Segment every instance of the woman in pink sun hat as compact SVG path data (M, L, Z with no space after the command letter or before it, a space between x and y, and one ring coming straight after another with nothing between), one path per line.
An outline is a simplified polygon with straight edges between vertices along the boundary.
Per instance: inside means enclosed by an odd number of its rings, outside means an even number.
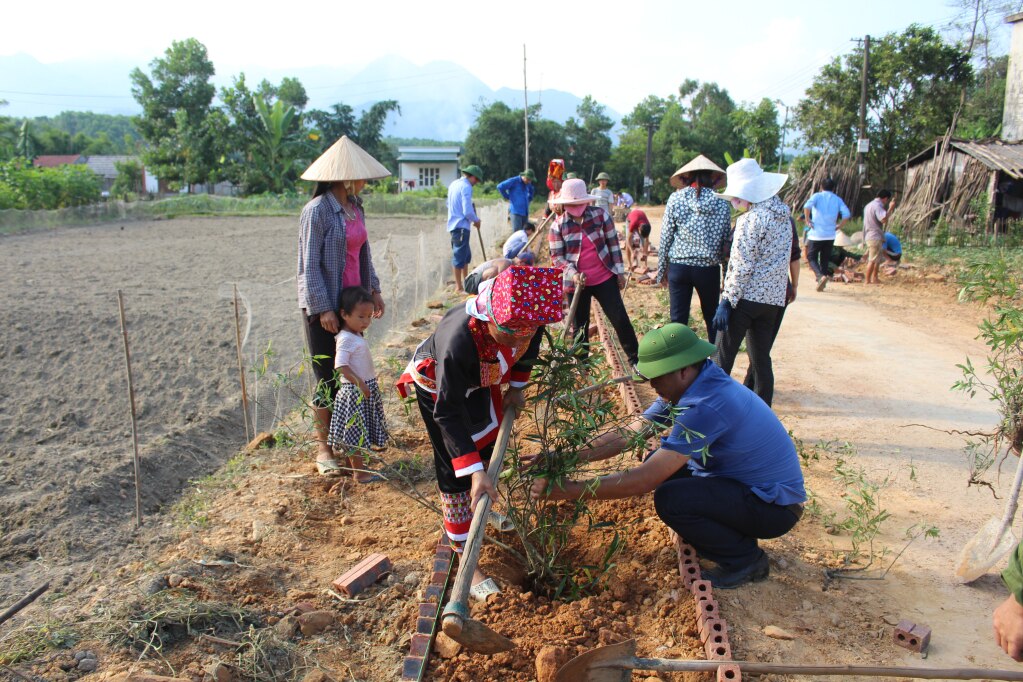
M580 300L575 317L569 324L587 341L592 298L596 298L613 326L631 365L635 365L638 358L638 340L624 304L621 293L627 282L617 231L609 213L591 204L595 198L587 192L585 182L579 178L564 181L561 191L552 203L563 206L565 211L552 222L548 238L553 263L563 271L566 296L579 287Z

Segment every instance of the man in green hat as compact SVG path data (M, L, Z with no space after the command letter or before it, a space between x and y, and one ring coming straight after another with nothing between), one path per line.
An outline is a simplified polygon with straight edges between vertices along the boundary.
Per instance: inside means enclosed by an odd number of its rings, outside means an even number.
M465 167L462 171L462 177L452 182L448 189L447 202L448 213L447 228L450 235L452 250L452 262L456 293L464 294L463 282L468 273L468 266L471 261L470 234L471 227L480 228L480 221L476 213L472 198L473 187L482 179L482 172L478 165L473 164Z
M528 168L518 175L507 179L497 185L497 189L502 196L510 202L510 213L513 232L521 231L528 220L529 207L535 192L535 173Z
M614 200L614 192L608 188L610 177L608 173L601 171L597 176L598 187L591 190L589 193L597 197L595 205L607 211L609 216L611 215L611 206Z
M648 380L660 398L627 428L648 438L667 430L657 449L649 453L641 465L596 479L550 483L544 478L535 479L531 491L532 497L572 500L585 496L600 499L618 499L653 492L656 511L660 519L715 566L701 572L717 589L731 589L769 576L769 561L757 540L778 537L788 532L801 517L806 497L799 460L791 438L775 414L757 395L731 378L708 359L717 350L683 324L670 323L647 333L639 344L638 372ZM595 437L590 448L579 453L583 461L597 461L618 455L628 447L630 441L617 430Z

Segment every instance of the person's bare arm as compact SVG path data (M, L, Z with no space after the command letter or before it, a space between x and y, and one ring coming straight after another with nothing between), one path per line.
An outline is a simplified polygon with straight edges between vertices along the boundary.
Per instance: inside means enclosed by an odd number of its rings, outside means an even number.
M1012 658L1017 661L1023 661L1023 606L1017 603L1013 595L1009 595L1007 599L1000 604L993 614L993 623L995 638L999 646Z
M789 273L792 289L792 293L790 303L796 299L800 269L800 260L795 260L789 262Z
M643 494L651 491L666 480L688 461L689 457L673 451L662 448L651 455L643 464L628 470L591 479L564 482L563 486L548 486L548 480L540 477L534 480L530 492L532 499L548 498L555 500L575 500L583 497L595 499L619 499Z

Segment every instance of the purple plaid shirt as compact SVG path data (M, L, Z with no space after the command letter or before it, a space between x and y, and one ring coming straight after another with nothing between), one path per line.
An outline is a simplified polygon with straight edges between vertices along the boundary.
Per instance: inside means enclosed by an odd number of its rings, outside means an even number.
M306 203L300 218L297 277L299 305L309 316L331 310L337 312L340 304L340 295L347 249L344 214L341 206L332 193L328 191ZM361 248L359 257L361 285L372 292L380 292L380 284L373 267L368 238Z
M578 272L577 267L582 247L582 239L587 237L591 239L602 261L608 269L616 275L623 275L625 271L617 231L608 213L602 209L594 206L588 206L580 219L573 218L566 212L552 222L548 237L551 256L554 265L563 269L564 290L566 294L574 291L573 276Z

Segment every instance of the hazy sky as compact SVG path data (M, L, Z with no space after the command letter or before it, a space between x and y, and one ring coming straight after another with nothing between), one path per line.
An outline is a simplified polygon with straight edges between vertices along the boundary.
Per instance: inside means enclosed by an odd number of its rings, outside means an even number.
M529 88L561 89L580 96L589 95L625 114L648 94L671 95L685 77L717 82L728 89L736 101L756 101L766 96L794 105L821 65L852 48L854 38L901 30L914 21L946 29L961 12L946 0L865 0L849 3L826 0L684 2L664 0L564 2L355 2L237 3L185 0L160 4L121 1L52 0L41 5L27 2L8 3L0 29L0 54L26 53L43 62L116 58L143 65L161 54L172 40L194 37L205 44L219 75L310 66L341 67L346 73L383 55L398 54L420 65L437 60L458 62L491 87L523 87L523 43L527 48ZM373 98L401 98L402 83L379 83ZM996 18L1003 52L1009 30ZM303 82L309 90L332 84ZM443 87L443 69L437 69L437 87ZM64 93L68 94L129 95L129 93ZM68 98L66 108L84 108ZM0 98L15 99L0 90Z

